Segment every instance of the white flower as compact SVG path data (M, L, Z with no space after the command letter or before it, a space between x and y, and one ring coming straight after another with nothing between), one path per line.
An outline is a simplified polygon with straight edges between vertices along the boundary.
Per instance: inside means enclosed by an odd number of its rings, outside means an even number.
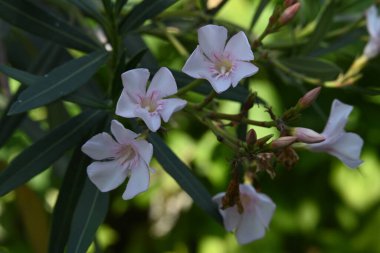
M87 173L90 179L97 187L101 192L106 192L114 189L123 183L128 176L130 177L125 191L122 197L126 200L130 199L138 194L147 190L149 185L149 164L153 154L153 145L144 140L137 140L138 134L124 128L120 122L113 120L111 123L111 131L116 141L107 133L103 132L94 136L82 146L82 151L96 161L90 164L87 168Z
M336 157L341 160L344 164L351 168L355 168L359 166L363 161L360 159L360 155L363 144L363 141L361 137L355 133L345 132L344 128L347 122L348 117L354 107L343 103L336 99L335 98L332 105L330 115L324 130L321 134L325 137L325 140L319 143L311 144L306 145L310 150L320 152L326 152Z
M364 50L364 54L369 58L373 58L377 56L379 54L380 50L380 18L378 15L377 6L373 5L367 10L366 14L367 22L367 28L370 35L370 38Z
M184 100L176 98L171 98L163 99L163 97L171 96L177 92L177 86L174 78L171 72L167 68L163 67L155 74L148 89L146 90L148 79L150 74L148 70L143 68L130 70L122 74L122 80L124 88L116 106L116 114L123 117L130 118L138 117L142 119L150 130L154 132L160 128L161 124L161 118L167 123L173 113L184 108L187 102Z
M198 29L198 36L199 44L186 62L182 70L185 73L194 78L198 78L207 79L218 94L226 90L231 86L236 87L240 80L246 77L251 76L257 72L258 68L250 62L254 59L254 56L246 36L242 31L232 36L226 45L227 35L227 30L224 26L207 25Z
M227 231L235 231L235 236L240 244L245 244L261 238L263 237L273 215L276 206L270 198L264 194L256 192L252 185L240 184L239 188L240 192L240 200L243 207L243 212L239 213L237 206L230 207L223 210L220 207L219 211L223 218L224 226ZM213 197L213 200L221 207L222 199L226 193L222 192Z

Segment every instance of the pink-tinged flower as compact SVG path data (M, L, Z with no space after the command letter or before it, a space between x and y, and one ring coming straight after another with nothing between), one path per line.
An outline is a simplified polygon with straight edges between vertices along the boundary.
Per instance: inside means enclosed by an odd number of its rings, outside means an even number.
M347 122L349 115L354 107L343 103L336 99L335 98L332 105L330 115L325 128L321 134L325 137L325 140L319 143L311 144L306 145L310 150L320 152L326 152L333 156L337 157L339 159L346 165L351 168L355 168L359 166L363 161L360 159L360 155L363 144L362 138L358 135L354 133L349 132L345 132L344 128Z
M185 107L187 102L184 100L176 98L162 98L173 95L177 92L177 86L174 78L169 69L164 67L159 69L153 78L147 90L146 88L150 73L147 69L142 68L130 70L122 74L122 80L124 88L116 106L116 114L123 117L129 118L133 118L137 117L142 119L150 130L154 132L161 127L161 117L164 122L168 122L173 113L180 110Z
M240 195L240 200L243 207L243 212L239 213L237 205L225 209L221 209L222 199L226 193L220 193L214 196L213 199L220 207L219 211L222 215L225 229L230 232L234 231L237 239L240 244L245 244L261 238L263 237L273 215L276 206L270 198L264 194L255 192L257 191L250 185L242 184L239 185Z
M207 79L218 94L226 90L231 86L236 87L240 80L246 77L251 76L257 72L258 68L250 62L254 59L254 56L246 36L242 31L232 36L226 45L227 35L227 30L224 26L211 25L207 25L198 29L198 36L199 44L186 62L182 70L185 73L194 78Z
M90 164L87 168L87 173L90 179L97 187L101 192L106 192L114 189L123 183L127 177L130 177L125 191L122 197L127 200L148 189L150 176L149 175L150 169L149 164L152 158L153 152L153 146L148 141L136 139L139 135L129 130L124 128L120 122L113 120L111 123L111 131L115 139L105 132L95 135L82 146L82 151L96 161Z
M373 58L377 56L380 52L380 18L378 14L377 6L373 5L367 10L366 14L367 24L367 29L370 35L370 38L364 50L364 55L365 55L369 58Z

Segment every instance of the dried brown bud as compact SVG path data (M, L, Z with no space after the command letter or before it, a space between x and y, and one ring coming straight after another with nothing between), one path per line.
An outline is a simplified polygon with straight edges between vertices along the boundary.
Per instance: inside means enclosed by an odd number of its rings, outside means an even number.
M263 171L269 174L272 179L274 178L276 174L274 168L275 161L275 157L274 153L259 153L256 158L257 172L262 171Z
M298 154L296 153L294 149L290 147L286 147L276 154L278 160L282 165L288 169L290 169L298 162L299 158Z
M245 111L245 113L249 111L253 106L255 101L256 95L255 93L252 93L248 98L243 105L242 112L244 113Z
M301 5L299 2L298 2L286 8L282 14L279 19L279 23L282 25L284 25L291 21L294 17L298 11Z
M319 95L321 88L322 87L317 87L307 92L304 96L300 98L297 104L299 106L303 109L309 107L316 99Z

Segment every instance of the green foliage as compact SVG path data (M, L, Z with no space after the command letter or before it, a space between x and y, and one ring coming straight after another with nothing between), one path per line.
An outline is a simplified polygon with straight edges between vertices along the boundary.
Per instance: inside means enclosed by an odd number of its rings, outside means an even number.
M140 1L116 0L91 1L87 0L54 1L0 0L0 179L0 252L34 252L31 245L43 245L41 253L76 252L208 252L380 252L378 237L380 198L378 186L380 161L377 156L380 145L378 113L380 105L377 73L380 69L379 56L355 66L367 39L364 12L374 1L338 0L320 1L302 0L300 9L292 21L284 26L276 23L284 10L284 1L238 1L144 0ZM226 191L232 177L231 162L237 159L244 165L240 149L228 149L225 143L246 145L245 135L250 125L246 117L253 115L256 139L264 138L277 129L283 131L281 113L296 106L297 100L316 85L324 86L318 99L311 107L292 118L291 126L306 126L320 132L324 127L332 100L337 98L356 107L346 129L360 134L365 142L363 157L365 163L356 172L341 166L339 161L326 155L297 150L300 160L291 171L280 166L268 173L247 171L246 175L258 189L269 195L278 206L266 237L252 244L238 247L232 234L226 234L221 217L212 199L213 194ZM111 118L119 119L126 126L134 126L155 148L150 190L129 201L121 200L122 186L109 193L101 193L88 179L86 169L92 160L81 151L82 145L92 136L100 132L107 132ZM228 27L230 37L240 31L244 31L255 54L255 63L259 68L258 74L242 81L237 87L216 95L207 81L193 79L180 71L187 57L198 46L196 32L199 27L211 23ZM159 132L149 134L139 121L120 118L113 113L123 87L120 74L134 68L148 68L152 74L162 66L168 66L174 75L181 97L193 104L195 113L188 109L176 114ZM25 205L21 186L37 196L33 203L41 206L32 210L43 210L41 217L52 220L50 228L34 227L38 231L50 231L49 239L41 240L23 231L32 224L32 215L20 217ZM256 126L271 122L268 132ZM211 130L207 120L216 118ZM215 99L210 105L206 103L208 98ZM217 116L221 108L227 113Z

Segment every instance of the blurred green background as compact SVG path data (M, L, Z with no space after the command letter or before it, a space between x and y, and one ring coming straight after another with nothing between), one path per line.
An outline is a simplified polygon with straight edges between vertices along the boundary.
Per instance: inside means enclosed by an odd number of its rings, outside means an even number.
M356 170L347 169L340 161L325 154L299 151L300 161L291 171L280 167L273 181L267 174L261 174L259 181L260 190L272 198L277 207L269 229L264 238L244 246L239 246L234 237L196 206L192 205L192 200L160 166L156 161L151 166L157 170L152 176L149 191L129 201L121 200L123 186L111 192L110 208L104 223L99 229L89 252L162 252L191 253L278 252L380 252L380 174L379 157L380 145L379 122L380 100L379 96L369 96L347 89L342 90L323 88L316 106L305 111L298 125L312 128L319 132L323 130L333 98L337 98L355 108L349 119L348 130L358 133L365 141L362 156L364 163ZM68 158L63 157L55 165L23 186L0 199L0 253L11 253L46 252L51 214ZM215 136L185 113L177 113L165 138L168 144L174 151L194 172L213 194L224 191L228 184L232 152L217 142ZM250 80L249 87L272 105L275 112L280 113L296 103L299 97L313 86L300 86L287 83L278 76L272 66L268 65L262 59L257 64L261 71ZM30 111L30 118L34 121L24 122L25 127L19 130L0 151L0 168L5 168L6 164L37 137L40 132L32 130L35 123L42 129L47 126L47 113L45 107ZM222 9L215 18L247 29L259 2L252 0L230 0ZM187 58L174 49L169 42L152 35L144 35L144 39L160 65L180 70ZM279 33L266 39L268 45L289 41L292 33L315 16L326 1L303 0L297 19ZM361 33L358 38L335 50L319 56L331 60L345 70L361 52L367 38L364 23L360 26ZM9 45L13 43L11 38L23 38L24 32L1 23L3 40L2 49L9 55L18 53L33 57L33 45L17 42L26 52L16 52ZM379 81L380 59L375 57L363 70L363 77L357 82L358 87L377 86ZM346 14L338 17L361 16L372 1L346 1ZM271 13L271 9L267 7L254 27L254 33L258 34L263 30ZM228 113L238 113L240 104L222 101L219 110ZM256 120L267 120L264 108L256 107L249 113ZM75 105L65 102L65 106L74 116L78 109ZM255 128L259 137L273 130ZM6 95L1 95L0 108L4 110ZM15 80L10 80L13 92L19 84ZM181 1L171 9L185 8Z

